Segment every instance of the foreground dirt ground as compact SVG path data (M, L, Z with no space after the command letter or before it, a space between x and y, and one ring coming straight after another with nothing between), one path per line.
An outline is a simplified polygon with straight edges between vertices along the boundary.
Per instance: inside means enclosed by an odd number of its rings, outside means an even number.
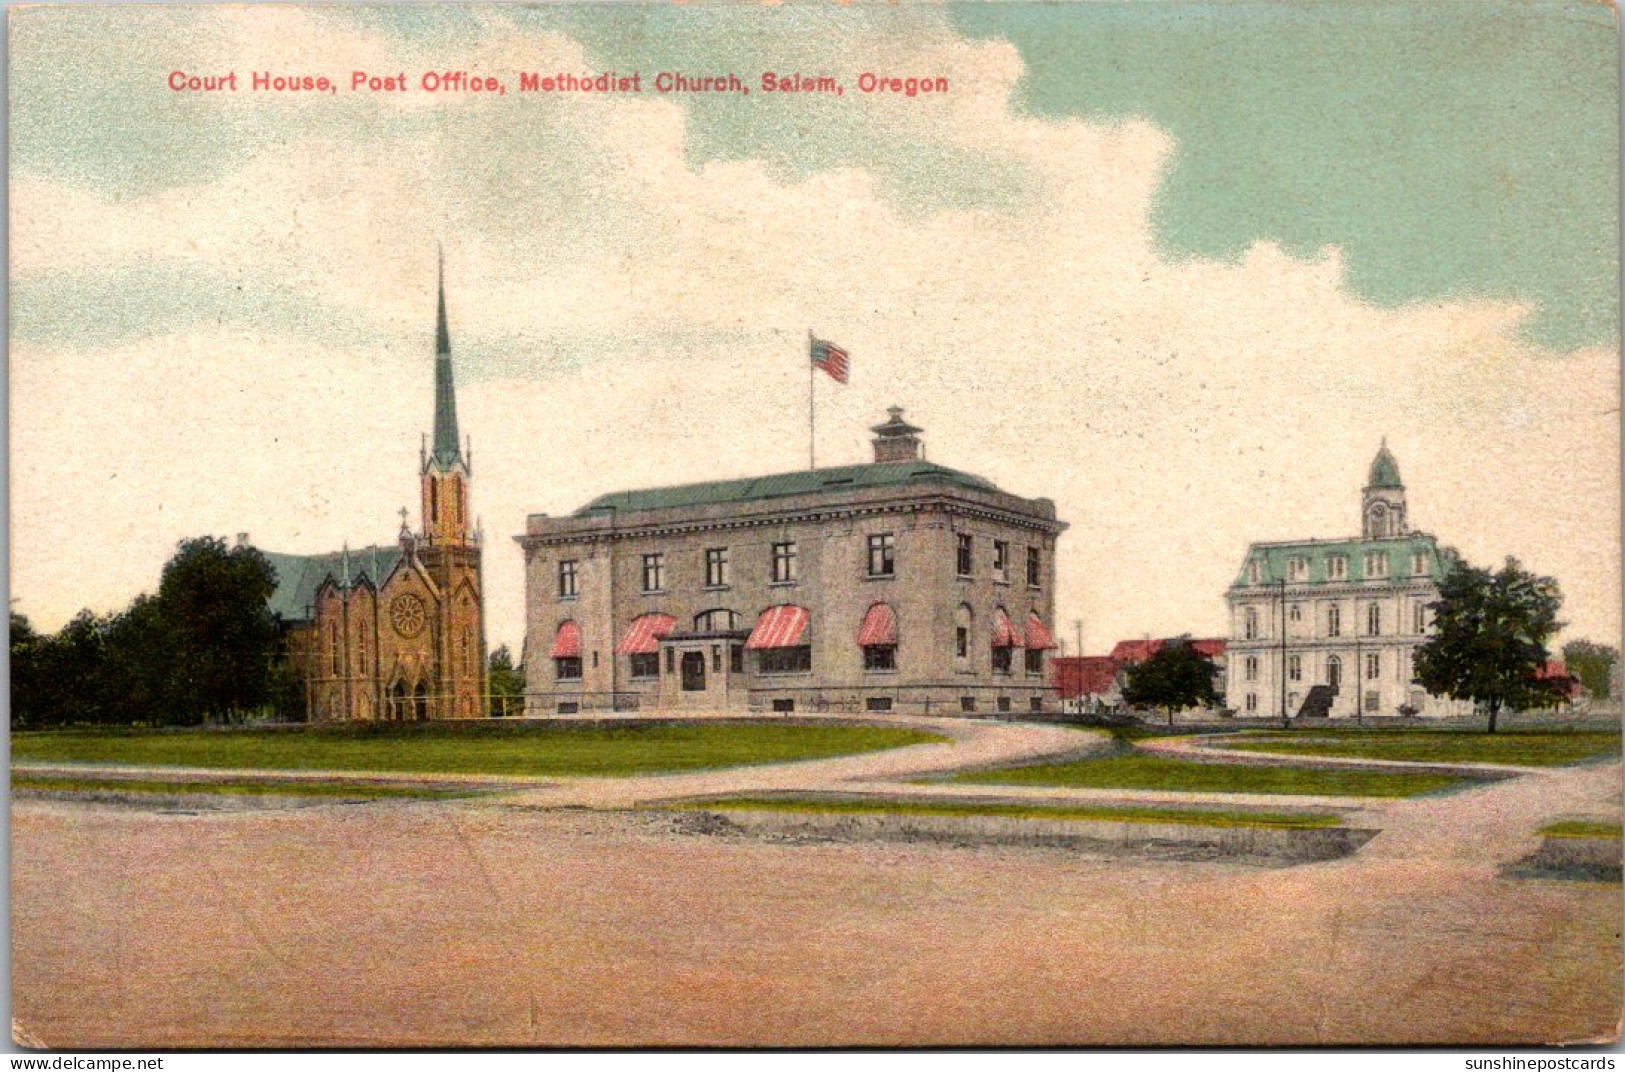
M1611 1038L1619 1021L1621 892L1617 885L1499 878L1500 842L1438 837L1437 818L1483 815L1502 838L1523 839L1545 793L1522 778L1440 800L1441 815L1390 813L1394 834L1346 861L1279 869L1084 857L1056 850L775 842L676 834L661 817L477 803L382 803L191 815L25 800L13 804L13 1013L20 1039L55 1047L341 1046L1506 1043ZM1588 798L1618 786L1617 763L1570 778Z

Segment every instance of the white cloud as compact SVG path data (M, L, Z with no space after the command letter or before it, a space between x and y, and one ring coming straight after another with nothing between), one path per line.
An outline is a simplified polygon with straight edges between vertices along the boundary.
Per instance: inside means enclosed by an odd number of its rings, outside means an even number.
M867 429L895 401L923 426L932 459L990 476L1017 493L1052 496L1073 527L1061 544L1059 618L1082 617L1093 650L1124 636L1221 629L1223 595L1248 541L1355 532L1359 486L1380 435L1388 435L1412 490L1412 520L1483 561L1513 552L1564 582L1576 632L1619 634L1617 368L1612 353L1539 354L1517 339L1527 308L1470 300L1385 311L1350 297L1336 249L1302 260L1262 243L1235 264L1157 259L1149 211L1173 142L1151 125L1041 121L1009 112L1021 61L1009 47L940 34L899 42L821 42L951 76L957 92L935 101L850 103L898 136L980 154L1022 173L1034 197L1018 209L903 213L865 162L792 180L754 159L697 165L685 158L686 112L670 99L552 102L534 113L563 155L539 161L526 143L498 140L475 159L476 124L522 102L441 104L447 118L407 142L326 135L271 149L221 180L115 203L64 185L20 176L12 189L14 272L171 259L224 271L269 265L324 306L358 314L423 343L365 352L328 351L268 331L173 334L105 352L13 350L14 594L48 626L85 604L111 608L148 586L177 538L249 529L263 547L312 551L392 537L396 507L414 500L417 433L429 426L433 238L446 235L454 346L516 339L511 378L464 385L459 412L476 445L475 509L485 518L492 643L521 639L520 554L510 541L528 511L564 512L606 489L800 467L805 447L805 329L812 324L855 352L852 386L820 385L821 458L831 463L865 458ZM583 63L573 41L520 36L498 18L473 53L494 66L550 57ZM571 226L603 225L598 242L559 244L550 201L561 188L592 193ZM550 359L552 338L613 337L617 358L564 369ZM677 329L701 338L754 333L770 344L665 349ZM331 32L319 21L288 17L276 33L311 49ZM381 38L346 29L334 44L400 66Z

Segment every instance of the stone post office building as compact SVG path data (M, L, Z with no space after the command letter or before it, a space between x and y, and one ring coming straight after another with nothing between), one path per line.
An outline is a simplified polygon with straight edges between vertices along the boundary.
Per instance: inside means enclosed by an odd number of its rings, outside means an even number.
M776 712L882 711L991 713L1042 710L1056 704L1049 677L1057 536L1065 529L1049 499L1025 499L1002 491L984 479L921 459L919 432L896 408L875 431L873 463L751 478L605 494L565 518L532 514L519 541L526 560L526 713L533 715L609 710L697 709Z

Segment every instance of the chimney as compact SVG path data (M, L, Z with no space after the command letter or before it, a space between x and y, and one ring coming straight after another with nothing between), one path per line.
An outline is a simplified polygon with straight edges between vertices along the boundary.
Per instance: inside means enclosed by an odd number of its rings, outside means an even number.
M246 532L238 532L236 535L236 546L241 547L247 546L249 543L249 534Z
M902 417L903 409L899 406L888 407L889 419L884 423L873 427L874 462L878 464L917 461L921 455L921 442L917 434L924 430L906 422Z

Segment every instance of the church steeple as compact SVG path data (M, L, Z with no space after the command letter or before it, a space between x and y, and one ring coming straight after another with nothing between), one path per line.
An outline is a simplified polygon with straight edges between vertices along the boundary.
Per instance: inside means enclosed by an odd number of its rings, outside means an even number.
M437 283L438 298L435 379L436 385L433 460L437 468L447 470L462 460L458 440L455 393L445 298L443 260L443 253L440 258Z
M435 374L435 405L433 441L422 460L422 531L429 546L466 545L472 538L468 501L471 469L467 455L459 443L454 384L445 296L443 255L437 275L437 308Z

